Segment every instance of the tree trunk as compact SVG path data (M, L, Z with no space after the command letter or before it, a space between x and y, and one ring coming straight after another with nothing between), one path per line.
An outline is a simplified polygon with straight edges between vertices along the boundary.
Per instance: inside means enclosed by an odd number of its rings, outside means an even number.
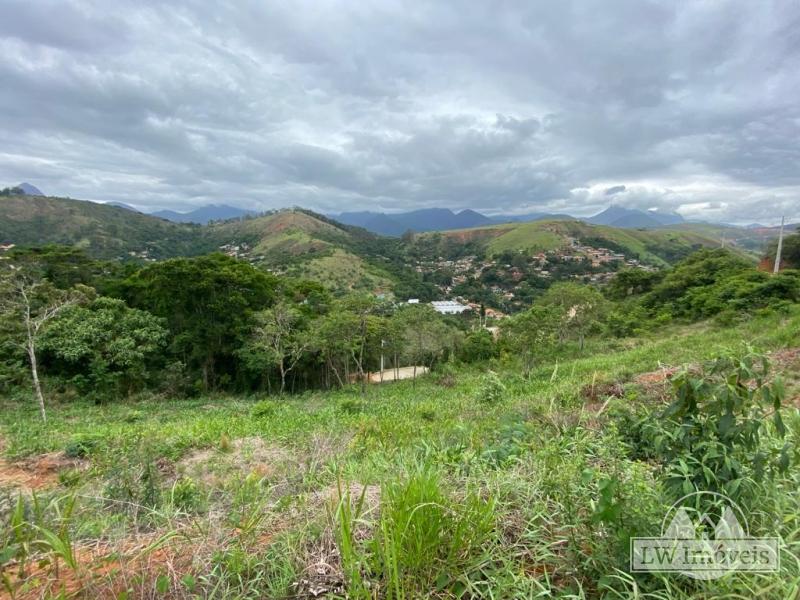
M339 372L333 364L332 360L329 356L328 361L328 363L335 376L340 386L340 388L344 388L344 384ZM346 376L347 378L347 373Z
M366 343L366 319L362 319L361 334L361 343L358 362L358 366L362 380L361 385L361 394L363 397L366 393L366 383L363 366L365 349Z
M285 386L286 372L282 358L279 364L280 375L281 377L280 395L284 395Z
M33 384L40 410L41 417L46 424L47 421L45 403L38 374L37 362L34 341L29 333L29 337L26 349L29 357Z

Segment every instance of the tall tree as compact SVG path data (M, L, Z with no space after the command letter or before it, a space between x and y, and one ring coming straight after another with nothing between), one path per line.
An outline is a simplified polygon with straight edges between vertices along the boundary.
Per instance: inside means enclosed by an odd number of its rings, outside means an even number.
M400 328L403 332L403 354L413 366L413 376L416 380L417 367L421 365L431 367L449 351L455 349L458 332L447 324L437 312L428 304L405 305L394 317L400 322Z
M353 331L354 343L349 346L352 359L356 365L361 385L361 391L362 395L366 393L367 376L365 370L365 361L368 355L368 344L371 332L370 321L372 321L378 308L378 304L374 296L366 294L360 294L347 297L342 304L342 308L350 315L355 324L355 330Z
M171 334L170 352L200 376L202 388L208 390L236 376L238 365L237 350L244 344L252 329L254 312L270 307L276 295L277 281L275 277L258 269L247 263L221 254L212 254L204 257L172 259L147 266L126 280L121 291L131 306L142 309L165 319Z
M44 355L52 360L51 369L61 369L62 374L71 375L80 391L96 397L129 393L147 380L149 362L159 355L166 342L167 332L160 319L144 311L128 308L122 300L100 297L85 306L71 306L65 309L43 335L40 346Z
M604 297L595 289L589 286L570 282L563 282L552 285L537 303L542 306L554 308L560 312L558 327L559 343L573 336L578 338L580 349L583 350L585 337L594 326L598 324L607 308L608 304Z
M255 318L256 325L251 339L242 350L248 355L247 361L251 364L262 359L266 364L277 368L280 376L280 394L285 391L287 375L294 369L307 352L311 351L313 338L304 327L303 316L301 312L284 301L280 301L272 308L256 313Z
M503 342L512 353L521 359L525 376L529 377L531 372L537 361L548 354L554 347L562 315L556 307L534 305L531 309L503 321L501 327Z
M37 352L38 341L48 325L67 308L85 299L93 290L83 287L60 290L47 280L39 280L25 273L23 269L17 269L3 274L0 284L0 311L11 328L16 330L17 336L27 356L31 374L32 383L43 421L47 421L45 401L40 380Z

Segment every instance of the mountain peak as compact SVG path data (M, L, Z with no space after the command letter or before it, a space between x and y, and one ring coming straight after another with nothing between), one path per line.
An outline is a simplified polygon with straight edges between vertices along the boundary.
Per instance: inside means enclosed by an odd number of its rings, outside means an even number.
M593 224L613 226L623 228L651 228L677 224L685 221L679 214L673 213L662 213L656 210L651 210L645 211L614 205L610 205L607 209L585 220Z
M257 214L253 211L247 210L236 207L223 204L211 204L203 206L186 213L182 213L170 210L163 210L150 213L154 216L162 218L170 221L182 223L193 223L206 224L212 221L225 220Z
M46 195L36 187L26 182L22 182L16 187L22 190L26 195L37 196L42 196Z

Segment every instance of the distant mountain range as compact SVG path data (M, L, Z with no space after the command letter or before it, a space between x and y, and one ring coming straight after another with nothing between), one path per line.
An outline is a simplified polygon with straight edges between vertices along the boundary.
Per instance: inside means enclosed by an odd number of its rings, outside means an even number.
M228 205L215 205L213 204L200 207L189 212L183 213L170 210L164 210L151 213L154 216L180 223L191 223L206 224L212 221L226 220L236 218L257 214L256 212Z
M222 221L239 218L250 215L254 215L259 214L256 212L228 205L206 205L185 213L169 210L163 210L145 213L128 204L117 202L109 202L105 205L121 208L142 214L146 214L176 223L192 223L206 225L214 221Z
M579 219L566 214L546 213L531 213L520 215L501 215L487 216L470 209L455 212L449 209L439 208L423 209L399 213L388 213L368 211L345 212L328 216L344 224L360 227L380 235L399 237L406 231L421 232L454 230L508 223L517 223L556 219L571 219L582 220L589 223L624 228L654 228L684 223L683 217L674 213L663 213L612 206L597 215L584 219ZM162 209L148 214L174 222L206 224L210 222L239 218L258 213L228 205L207 205L185 213ZM108 204L136 211L133 207L120 203Z
M329 216L342 223L360 227L381 235L398 236L409 230L421 232L468 228L494 224L494 220L475 211L467 209L456 213L448 209L432 208L392 214L371 211L349 212Z
M399 213L387 213L366 211L335 214L328 215L342 223L361 227L378 234L398 237L407 231L421 232L440 231L480 227L497 224L558 219L569 219L582 220L589 223L624 228L655 228L682 223L685 219L674 213L661 213L613 206L594 216L586 219L580 219L564 214L542 213L532 213L521 215L505 215L487 216L472 210L465 210L454 212L448 209L435 208Z

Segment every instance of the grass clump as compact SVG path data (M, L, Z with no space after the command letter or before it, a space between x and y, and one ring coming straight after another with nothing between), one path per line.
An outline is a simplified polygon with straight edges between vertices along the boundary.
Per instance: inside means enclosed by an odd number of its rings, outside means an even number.
M469 491L460 498L448 492L440 475L427 465L411 473L407 478L389 482L382 489L377 518L365 512L367 487L355 499L349 490L344 493L335 513L337 536L349 592L355 598L372 598L376 592L382 597L393 599L422 597L432 592L459 597L465 593L488 560L487 552L492 538L496 517L494 499Z

